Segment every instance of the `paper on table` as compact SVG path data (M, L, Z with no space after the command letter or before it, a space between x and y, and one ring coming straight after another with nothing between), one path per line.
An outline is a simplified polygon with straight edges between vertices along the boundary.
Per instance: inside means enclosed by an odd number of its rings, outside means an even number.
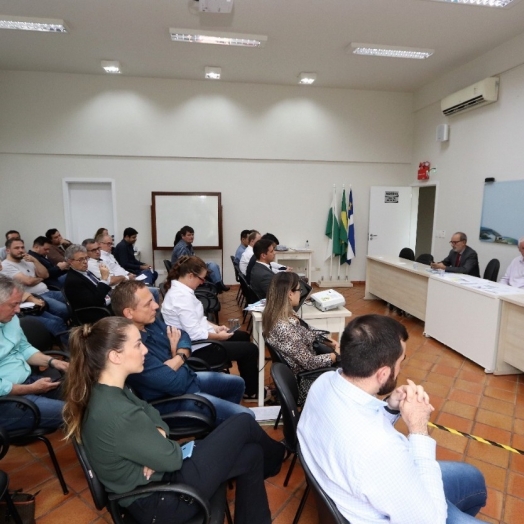
M135 279L136 281L140 281L146 279L147 277L146 275L142 274L140 275L138 275Z
M34 308L35 306L35 304L31 302L24 302L20 304L20 308L23 309L27 309Z
M280 406L265 406L263 407L255 407L251 408L255 415L256 420L260 422L261 421L274 421L277 417L280 410Z

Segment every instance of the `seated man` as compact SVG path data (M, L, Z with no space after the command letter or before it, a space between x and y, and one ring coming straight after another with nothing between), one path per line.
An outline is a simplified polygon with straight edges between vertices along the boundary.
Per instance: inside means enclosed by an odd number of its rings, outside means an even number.
M256 261L251 271L250 280L250 286L260 299L265 298L271 282L275 274L272 269L270 264L275 259L275 245L273 241L268 239L260 239L254 246L254 254Z
M109 285L109 269L101 263L100 267L101 279L99 279L88 270L88 258L86 248L83 246L73 244L66 249L65 257L70 266L64 285L64 291L70 303L73 310L89 307L108 307L111 301L109 295L111 288ZM102 312L94 310L82 313L83 317L86 321L94 322L104 316Z
M240 237L240 242L241 242L237 249L235 253L234 259L237 264L240 263L240 259L248 244L248 237L251 231L252 230L242 230Z
M29 344L20 326L16 313L19 312L23 294L22 285L10 278L0 275L0 396L23 396L32 401L38 406L41 417L39 427L48 428L58 428L62 423L62 414L63 402L59 400L60 390L60 382L55 381L48 376L32 374L30 365L45 367L66 372L69 363L45 355ZM32 412L14 403L0 403L0 425L8 431L32 427L33 422Z
M269 266L275 275L276 274L282 271L291 271L294 269L292 267L288 267L278 263L278 262L270 261ZM256 257L254 253L247 266L246 272L245 274L247 282L251 285L251 273L254 266L256 262ZM278 245L278 239L273 235L269 233L264 234L260 240L270 240L273 244L276 254L276 248ZM255 251L255 246L253 246L253 250ZM257 241L255 245L259 242ZM273 260L275 257L273 255Z
M254 230L248 235L248 245L243 253L239 264L239 268L242 274L246 276L248 265L253 255L253 245L261 239L261 235L258 231Z
M524 237L519 239L518 245L518 249L521 255L512 260L512 261L508 267L504 277L503 276L499 282L507 285L520 288L524 288Z
M47 269L34 257L26 253L23 240L15 238L11 238L6 243L7 253L7 257L3 264L2 274L11 277L24 286L24 290L34 295L37 295L45 300L49 308L49 312L67 321L69 318L69 313L63 296L60 291L50 291L47 286L43 281L49 277Z
M6 241L10 239L11 238L20 238L20 235L18 231L14 230L8 230L5 235ZM7 255L7 253L5 245L4 246L0 248L0 261L2 261L6 259Z
M480 277L479 267L477 253L467 245L467 237L465 233L461 232L457 232L452 237L450 242L452 249L447 257L439 263L431 263L431 268L436 269L442 269L447 272L468 274L476 277Z
M47 257L52 263L56 265L60 262L65 262L65 251L72 243L72 242L63 238L60 233L56 228L51 228L46 231L45 236L49 240L50 244L50 248Z
M113 274L108 266L101 260L101 249L99 244L93 239L89 238L84 240L82 244L86 249L88 257L88 271L95 275L100 281L102 278L100 266L105 265L109 270L109 284L111 288L113 288L120 283L127 279L123 274L117 275Z
M56 265L49 260L48 255L50 248L50 242L45 236L39 236L34 240L32 249L28 253L40 262L47 270L49 274L48 278L44 280L44 284L49 285L62 289L65 279L69 267L66 261L60 262Z
M113 240L109 234L105 233L97 236L95 240L100 248L100 259L109 269L111 275L118 276L123 276L127 280L134 280L137 276L127 271L120 265L112 254ZM147 288L151 291L156 302L159 303L159 289L155 287L151 286ZM97 273L94 274L98 277Z
M134 228L129 227L124 230L123 239L115 246L114 255L116 259L123 268L129 272L137 276L142 274L146 277L144 281L153 286L158 276L157 272L152 270L151 266L136 259L134 252L133 247L136 242L138 233Z
M173 327L168 327L156 314L159 307L143 282L129 280L117 286L112 295L112 304L115 314L130 319L139 330L144 344L148 348L142 373L129 375L128 382L144 400L151 401L170 396L177 396L186 393L194 393L205 397L214 404L217 414L217 425L236 413L248 413L253 415L251 410L239 405L244 393L244 380L238 376L215 372L194 372L184 363L191 354L191 341L186 333ZM183 401L183 405L172 403L158 406L160 413L169 413L174 408L191 410L206 409L197 405L192 401Z
M304 459L318 483L333 500L343 516L351 522L434 524L478 522L473 518L486 502L486 488L482 472L467 463L439 462L435 459L436 443L428 434L427 422L433 409L423 388L409 380L407 385L396 387L396 380L406 353L407 330L393 318L379 315L363 315L350 322L344 330L340 346L342 369L322 375L311 387L298 426L298 436ZM400 416L409 430L408 438L394 429L394 424ZM383 402L375 397L390 394Z
M174 246L171 257L171 262L174 266L178 259L183 256L194 256L194 250L192 245L194 238L194 229L189 226L183 226L180 231L178 231L175 237ZM211 282L217 286L218 292L229 291L230 287L224 284L222 278L220 268L215 262L205 262L208 269L208 276Z

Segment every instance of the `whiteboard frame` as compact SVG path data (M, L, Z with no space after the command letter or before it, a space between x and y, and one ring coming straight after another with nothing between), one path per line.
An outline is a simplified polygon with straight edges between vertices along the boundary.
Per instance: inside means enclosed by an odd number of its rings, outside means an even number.
M196 250L215 249L222 249L223 242L222 231L222 215L221 192L152 192L151 218L152 230L152 242L153 250L173 250L173 244L167 246L158 244L157 239L156 206L156 197L158 196L167 197L165 196L181 197L210 196L217 197L218 201L218 205L217 214L218 212L217 222L218 232L217 230L218 245L194 246L192 247ZM191 217L186 217L180 227L187 225L192 226ZM195 234L199 234L197 230ZM176 231L173 233L173 237Z

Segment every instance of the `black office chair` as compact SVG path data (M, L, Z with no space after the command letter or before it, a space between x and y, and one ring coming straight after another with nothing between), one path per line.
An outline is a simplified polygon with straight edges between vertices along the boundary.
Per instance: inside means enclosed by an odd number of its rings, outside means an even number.
M495 282L497 281L498 274L500 267L500 261L497 259L491 259L488 263L485 269L483 277L484 279L489 280Z
M213 291L208 287L206 282L206 285L199 286L194 292L195 296L202 304L204 311L205 316L210 320L219 325L219 313L221 309L221 305L218 297L218 293Z
M305 504L310 490L312 489L317 503L317 509L319 518L318 521L323 524L350 524L348 520L341 514L335 504L318 483L309 469L301 453L299 445L297 451L297 452L307 480L307 486L303 496L298 510L296 515L300 516L299 511L301 512ZM299 518L295 517L293 524L297 524Z
M25 316L20 318L20 326L29 343L34 347L40 351L46 353L52 350L54 346L58 346L62 350L64 350L64 346L60 338L61 335L68 334L68 332L58 333L55 337L36 316Z
M64 290L61 290L66 303L71 320L74 326L80 326L87 323L93 323L101 319L109 316L113 316L112 312L109 308L100 306L93 306L75 309L71 305Z
M8 490L9 478L5 472L0 470L0 501L4 501L6 504L8 512L15 524L24 524L13 502ZM0 461L5 455L9 448L9 438L4 428L0 427ZM8 522L12 522L9 519Z
M198 352L193 354L187 359L186 364L194 371L213 371L229 373L229 368L233 367L227 355L227 353L222 343L216 340L202 339L202 340L191 341L192 347L202 344L211 344L214 346L213 357L213 361L211 362L199 357Z
M164 259L163 262L166 269L168 273L172 268L173 265L171 261L167 259Z
M416 262L418 262L422 264L429 265L434 262L434 257L430 254L421 254L416 258Z
M297 382L290 368L284 364L279 362L272 364L270 373L274 381L280 403L283 422L284 444L288 452L288 456L293 454L293 457L284 482L284 488L288 483L297 459L296 451L298 443L297 434L297 428L300 415L297 403L298 397L298 387Z
M98 510L107 508L115 524L136 524L136 520L123 508L117 503L121 500L143 494L159 492L169 492L178 494L182 498L192 499L193 503L199 506L199 513L184 524L223 524L225 513L228 517L228 522L232 524L226 497L226 484L224 483L209 501L201 496L196 488L180 483L173 483L169 484L153 482L129 492L121 494L108 493L98 478L91 466L83 445L73 439L73 445L87 481L94 504Z
M406 260L414 261L415 259L415 255L412 249L410 248L403 248L400 252L398 256L401 258L408 259Z
M238 263L235 261L235 257L232 255L230 256L234 269L235 275L235 279L236 281L239 285L236 297L237 304L240 305L243 297L242 296L242 289L240 285L240 279L239 275L240 271Z
M30 428L24 429L6 430L9 439L9 443L16 446L24 446L36 440L43 442L47 448L51 460L55 469L56 475L60 483L64 495L67 495L69 492L52 446L46 435L56 432L56 429L46 428L39 428L40 420L40 412L37 406L30 400L22 396L2 396L0 399L0 410L3 409L2 404L13 403L17 404L22 409L29 410L33 418L33 423Z

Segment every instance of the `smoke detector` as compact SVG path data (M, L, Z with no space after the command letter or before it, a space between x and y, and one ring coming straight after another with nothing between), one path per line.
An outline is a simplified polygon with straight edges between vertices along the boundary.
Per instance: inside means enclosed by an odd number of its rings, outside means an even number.
M216 13L224 14L231 13L233 6L233 0L199 0L199 11L203 12Z

